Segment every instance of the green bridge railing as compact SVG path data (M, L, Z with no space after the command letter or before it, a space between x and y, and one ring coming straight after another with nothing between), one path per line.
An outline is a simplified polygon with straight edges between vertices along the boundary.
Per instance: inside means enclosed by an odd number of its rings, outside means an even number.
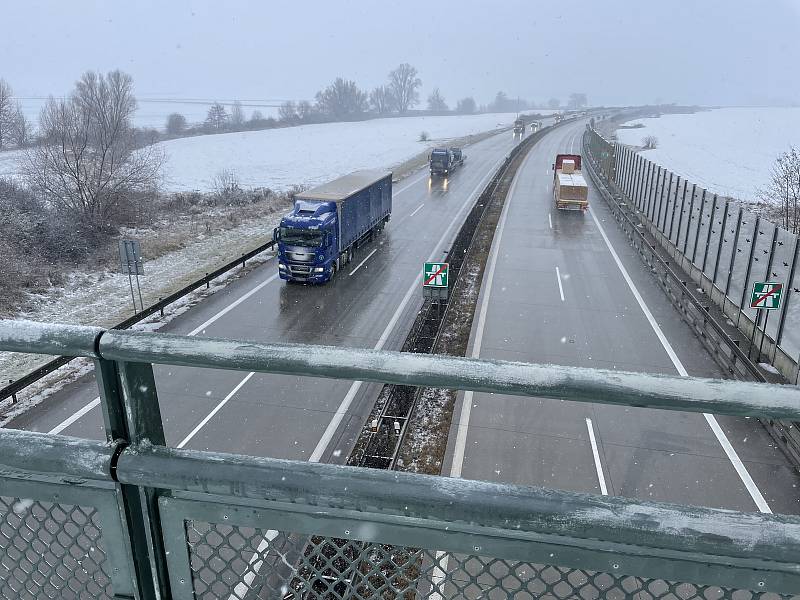
M784 598L800 591L800 518L646 502L548 489L171 448L166 446L152 364L165 364L452 388L676 410L800 419L800 389L745 382L692 379L509 362L287 344L269 344L0 320L0 349L94 358L107 438L104 442L0 428L0 598L232 598L242 600L253 598Z

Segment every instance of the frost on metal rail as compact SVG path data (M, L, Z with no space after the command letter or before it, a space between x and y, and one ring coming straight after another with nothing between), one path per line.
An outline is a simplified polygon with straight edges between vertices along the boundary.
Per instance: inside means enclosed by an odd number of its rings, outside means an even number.
M174 336L0 321L0 350L72 354L95 358L108 442L0 429L0 598L366 598L719 598L786 597L800 589L800 518L644 502L548 489L171 448L166 446L151 366L155 363L386 382L719 413L798 418L800 391L794 388L742 382L702 380L447 357Z

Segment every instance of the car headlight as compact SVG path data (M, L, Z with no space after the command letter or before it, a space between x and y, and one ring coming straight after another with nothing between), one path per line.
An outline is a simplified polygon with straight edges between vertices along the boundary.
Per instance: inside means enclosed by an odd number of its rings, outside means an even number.
M319 273L325 272L323 267L316 267L315 269L314 267L314 272Z
M284 270L286 269L286 265L282 263L279 263L279 270Z

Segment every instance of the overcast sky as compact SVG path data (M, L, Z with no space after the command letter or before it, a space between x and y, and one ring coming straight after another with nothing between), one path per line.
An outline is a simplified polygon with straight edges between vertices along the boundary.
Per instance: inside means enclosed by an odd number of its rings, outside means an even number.
M488 102L501 89L511 97L544 100L578 91L587 93L591 104L625 104L663 102L733 105L742 104L800 104L800 0L572 0L561 2L525 0L371 1L150 1L23 0L4 3L0 43L0 76L10 82L18 96L65 95L82 71L119 68L131 74L140 97L223 99L312 99L315 92L337 76L354 79L364 89L383 83L389 69L408 61L419 69L424 95L437 85L449 102L471 94L480 103Z

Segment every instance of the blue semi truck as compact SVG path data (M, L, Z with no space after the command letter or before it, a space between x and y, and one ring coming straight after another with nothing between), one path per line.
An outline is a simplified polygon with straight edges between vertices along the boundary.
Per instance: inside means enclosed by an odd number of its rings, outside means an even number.
M352 260L355 249L372 238L390 220L392 205L392 172L379 170L361 170L296 195L293 210L283 217L279 226L273 232L273 239L277 242L279 277L284 280L314 283L324 283L330 280L341 268Z

